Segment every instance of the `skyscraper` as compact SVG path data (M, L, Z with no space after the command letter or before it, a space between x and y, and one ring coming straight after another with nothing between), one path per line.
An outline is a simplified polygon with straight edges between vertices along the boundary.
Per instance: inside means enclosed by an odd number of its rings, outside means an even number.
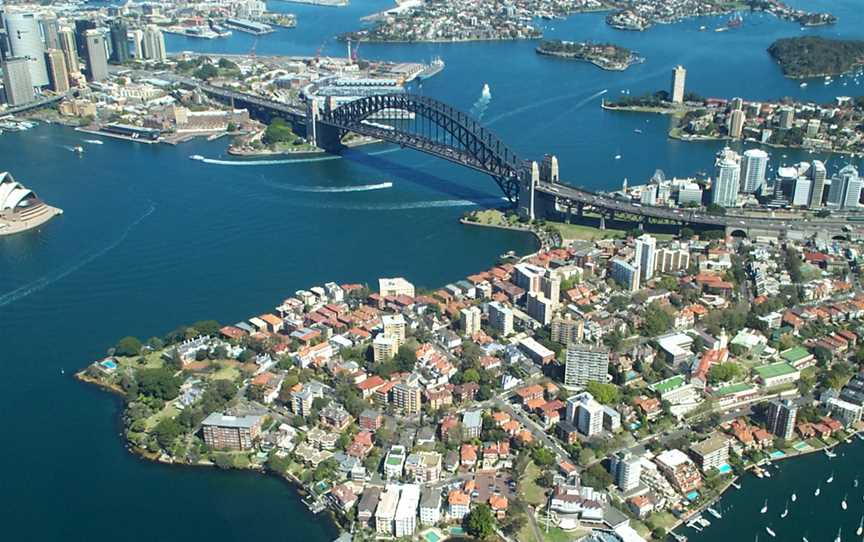
M567 345L565 365L564 382L565 387L575 387L584 386L591 382L606 382L608 372L609 354L608 348L576 343L571 343Z
M638 487L640 482L641 472L641 459L633 455L628 451L621 451L614 454L610 457L610 473L613 477L615 483L620 490L626 493Z
M112 63L121 64L126 62L131 58L129 50L129 39L127 25L122 19L114 19L110 25L110 37L112 48L112 52L111 59Z
M107 54L105 49L104 36L102 32L98 30L93 29L85 31L85 36L87 53L86 57L87 61L86 74L88 81L102 81L108 78Z
M711 203L726 207L736 206L737 200L737 195L739 190L740 172L740 155L727 148L719 153L717 164L717 175L712 186L711 193Z
M91 20L75 20L75 38L77 54L79 58L87 58L87 49L86 32L96 28L96 23Z
M742 138L744 123L747 117L742 109L734 109L729 116L729 119L727 128L730 137L738 139Z
M143 38L144 34L142 30L136 29L131 32L134 50L134 57L139 60L141 60L144 58L143 45Z
M2 63L3 73L3 80L6 98L6 103L11 106L15 106L24 105L35 100L34 95L34 89L30 77L29 62L27 58L8 58Z
M45 54L50 86L51 90L58 93L65 93L70 89L68 73L63 52L57 49L48 49Z
M6 26L10 43L12 56L27 59L32 86L41 87L48 85L48 78L44 55L44 49L36 16L32 13L6 13Z
M54 14L45 14L39 21L42 31L43 38L46 49L60 49L58 34L59 30L59 22Z
M80 66L75 38L73 31L69 28L61 28L58 33L60 48L62 50L66 64L67 70L70 74L80 72Z
M742 191L745 193L755 193L764 185L766 177L766 173L768 162L768 154L764 151L760 149L749 149L743 153L741 179L743 184Z
M815 159L811 164L810 174L813 182L809 204L809 208L818 208L822 206L824 188L827 171L823 162Z
M635 240L635 259L639 266L641 280L645 281L650 280L653 276L655 268L656 246L656 239L646 233Z
M859 206L861 192L864 181L860 177L856 168L850 164L840 170L832 180L828 196L828 205L837 208L855 208Z
M686 70L683 66L679 65L673 69L672 87L671 98L673 103L683 103L684 99L686 74Z
M144 54L143 58L149 60L154 60L158 62L164 62L167 58L165 46L164 37L160 29L154 25L149 25L144 29L143 40L143 50Z
M797 406L792 402L788 400L776 400L769 403L767 414L767 427L768 431L777 436L784 439L789 439L794 436L794 431L797 414Z

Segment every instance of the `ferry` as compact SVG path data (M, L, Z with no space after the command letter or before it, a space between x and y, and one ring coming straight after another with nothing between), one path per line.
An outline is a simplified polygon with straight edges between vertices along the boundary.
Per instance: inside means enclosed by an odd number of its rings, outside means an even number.
M189 156L190 159L197 161L202 161L205 159L204 156L197 154Z
M445 62L439 57L435 57L428 66L423 69L417 76L421 81L432 77L442 71L445 67Z

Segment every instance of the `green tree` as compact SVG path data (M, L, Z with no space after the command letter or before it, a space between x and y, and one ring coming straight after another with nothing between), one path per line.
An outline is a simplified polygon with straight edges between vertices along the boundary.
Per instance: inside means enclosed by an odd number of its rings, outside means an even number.
M531 456L534 462L539 466L544 467L553 465L555 462L555 457L554 453L547 449L539 446L534 448L531 452Z
M136 375L138 384L139 393L165 401L173 400L178 396L181 383L180 378L176 377L171 369L159 368L143 369L138 370Z
M115 347L115 354L120 356L129 357L140 354L142 347L142 342L137 338L132 336L128 336L121 339L118 342Z
M618 402L620 398L619 388L615 384L596 382L589 382L586 387L588 392L600 403L605 405L614 404Z
M671 329L673 322L673 318L658 302L654 302L645 309L642 327L641 329L644 336L650 337L659 335Z
M495 524L494 517L488 504L480 504L473 509L469 514L465 516L463 525L467 533L479 540L484 540L492 536Z
M153 433L160 447L166 450L170 449L177 437L183 433L183 427L173 418L164 417L154 428Z

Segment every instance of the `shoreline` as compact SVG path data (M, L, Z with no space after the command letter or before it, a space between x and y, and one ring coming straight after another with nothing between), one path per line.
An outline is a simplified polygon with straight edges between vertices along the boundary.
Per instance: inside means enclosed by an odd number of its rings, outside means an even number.
M625 71L635 64L644 62L644 58L632 53L626 62L627 63L610 62L606 59L581 56L577 53L553 52L537 47L535 50L537 54L566 60L573 60L581 62L589 63L605 71L621 72Z

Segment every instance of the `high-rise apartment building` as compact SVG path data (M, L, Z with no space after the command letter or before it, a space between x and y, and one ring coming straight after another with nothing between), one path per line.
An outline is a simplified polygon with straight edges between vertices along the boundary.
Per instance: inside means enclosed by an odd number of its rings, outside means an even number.
M460 311L461 326L465 335L470 337L481 330L481 324L482 314L479 308L475 306L465 308Z
M491 327L499 332L502 336L506 336L512 334L514 329L514 316L512 310L499 302L495 301L488 304L489 316L489 323Z
M853 165L849 164L841 169L836 176L833 177L829 191L828 198L828 205L837 208L858 208L862 189L864 182L859 175L857 170Z
M59 47L63 53L68 74L80 73L80 67L74 33L70 28L61 28L58 33Z
M656 255L656 239L648 234L644 234L636 239L635 244L635 261L639 266L640 278L643 282L649 280L654 276Z
M609 355L609 349L605 347L574 343L570 343L567 347L565 360L564 383L565 387L577 387L584 386L591 382L606 382L608 373Z
M684 99L686 78L686 70L683 66L679 65L673 69L671 95L672 103L683 103Z
M161 30L156 25L149 25L144 29L143 40L143 49L144 53L143 58L147 60L153 60L159 62L163 62L167 59L167 55L165 46L164 37Z
M823 162L815 159L811 164L810 173L810 177L813 182L810 197L808 204L810 208L818 208L822 206L824 189L827 175L827 170Z
M760 149L749 149L743 153L740 178L743 193L755 193L764 185L766 178L766 173L769 159L767 153Z
M794 430L796 422L798 408L794 403L788 400L776 400L769 403L767 414L767 422L766 427L768 431L777 436L784 439L791 439L794 435Z

